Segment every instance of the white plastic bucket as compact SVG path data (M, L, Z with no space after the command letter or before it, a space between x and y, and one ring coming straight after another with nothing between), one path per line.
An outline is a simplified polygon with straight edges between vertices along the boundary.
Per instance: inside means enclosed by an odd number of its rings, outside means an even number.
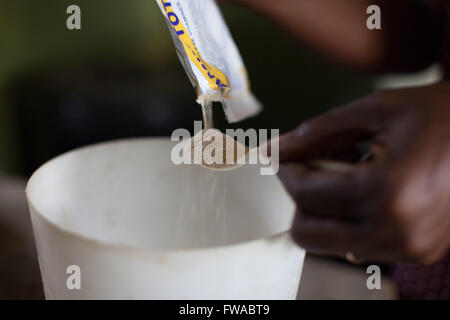
M45 164L30 178L27 193L46 297L52 299L295 299L305 252L291 241L289 231L295 206L275 176L261 176L257 165L247 165L233 171L223 172L210 171L195 165L174 165L169 158L174 143L166 139L135 139L100 144L67 153Z

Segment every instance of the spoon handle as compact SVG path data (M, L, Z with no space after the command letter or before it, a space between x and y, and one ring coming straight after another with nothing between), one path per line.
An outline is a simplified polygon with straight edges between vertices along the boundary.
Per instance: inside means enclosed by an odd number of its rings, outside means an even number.
M354 167L353 165L348 163L331 160L321 159L315 159L307 162L308 163L306 164L314 169L321 169L340 172L347 172L353 169Z

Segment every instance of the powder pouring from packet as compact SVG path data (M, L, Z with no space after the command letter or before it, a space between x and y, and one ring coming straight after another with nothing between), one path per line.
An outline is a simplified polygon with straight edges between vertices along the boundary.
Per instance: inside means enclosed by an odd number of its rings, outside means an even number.
M191 163L197 164L208 169L218 171L227 171L236 169L244 165L246 162L249 150L247 147L226 134L221 133L218 129L205 129L199 132L193 137L186 142L191 150Z
M208 108L212 102L222 102L227 120L231 123L240 121L257 114L262 108L260 103L251 92L246 69L241 57L218 7L214 0L156 0L165 18L174 42L177 54L190 80L197 92L197 102L201 104L203 108ZM205 121L205 128L212 127L212 123Z

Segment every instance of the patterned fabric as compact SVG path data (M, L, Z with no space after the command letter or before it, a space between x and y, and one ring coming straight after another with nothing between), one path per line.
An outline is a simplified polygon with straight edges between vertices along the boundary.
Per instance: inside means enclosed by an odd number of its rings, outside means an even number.
M450 300L450 252L444 259L433 265L427 266L423 266L408 264L399 264L397 265L393 275L394 280L398 285L399 294L401 299Z

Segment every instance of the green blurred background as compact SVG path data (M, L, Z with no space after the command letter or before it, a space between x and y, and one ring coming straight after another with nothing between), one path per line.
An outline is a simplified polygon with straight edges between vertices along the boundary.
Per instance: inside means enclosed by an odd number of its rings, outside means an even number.
M133 136L169 135L177 126L192 129L192 119L201 119L200 109L195 102L195 93L177 58L167 27L154 0L109 1L105 0L87 1L43 0L39 1L19 0L0 0L0 172L23 175L29 175L39 164L60 153L78 146L104 140ZM303 120L369 92L374 87L371 79L332 66L293 41L275 26L261 16L246 9L231 5L223 6L224 15L247 66L254 93L263 102L265 109L259 116L234 125L232 127L279 128L284 132L295 127ZM82 30L69 31L66 27L66 9L71 3L81 7ZM216 111L215 119L224 128L223 111Z

